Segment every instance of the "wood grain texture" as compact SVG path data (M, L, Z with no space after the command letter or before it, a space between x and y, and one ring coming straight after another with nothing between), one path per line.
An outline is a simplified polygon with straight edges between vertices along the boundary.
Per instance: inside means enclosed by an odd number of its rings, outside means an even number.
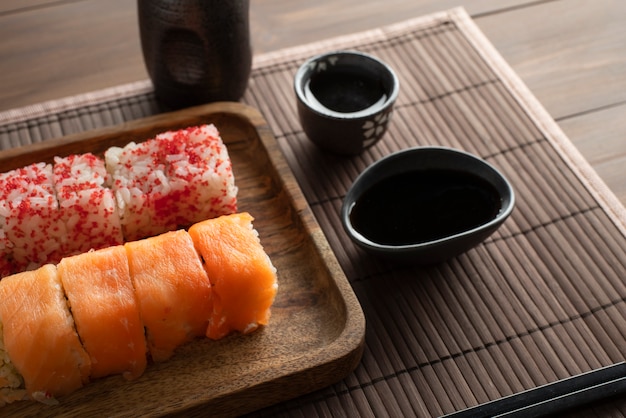
M437 12L460 6L458 0L426 0L414 1L398 0L376 1L348 0L320 0L313 2L281 0L265 0L251 3L254 34L258 53L322 40L338 36L384 26L410 18ZM464 7L472 16L532 4L532 0L473 0L462 3Z
M569 0L546 3L517 10L513 12L487 16L477 19L477 24L507 61L530 88L555 119L576 115L609 104L626 103L626 53L623 48L626 43L626 4L617 0L595 0L593 7L587 7L590 3L586 0Z
M0 13L3 14L19 13L25 10L46 7L52 6L56 3L59 3L59 0L4 0L0 5Z
M81 91L91 91L129 81L148 77L141 55L135 1L114 0L110 2L82 1L56 4L52 7L27 9L22 12L0 16L0 67L2 78L2 101L12 107L18 107L33 101L25 100L28 96L35 97L35 102L62 97Z
M626 142L623 137L626 130L625 105L619 105L599 111L590 113L583 116L564 119L559 122L566 135L572 139L573 144L577 147L622 203L626 203Z
M198 340L181 347L168 362L149 365L143 376L132 382L126 382L119 376L98 379L72 395L62 398L59 406L51 407L28 402L15 403L3 408L2 413L44 416L89 416L106 411L107 416L139 416L168 414L226 416L235 416L324 387L341 379L356 367L363 349L365 322L361 308L265 121L255 109L236 103L218 103L130 122L122 126L40 143L16 153L10 150L0 153L0 167L18 167L33 162L50 160L54 156L89 151L100 154L110 146L146 139L160 132L203 123L215 123L229 151L239 191L239 211L249 211L255 218L254 226L258 230L262 244L278 271L279 289L272 310L270 325L248 336L234 335L218 341Z

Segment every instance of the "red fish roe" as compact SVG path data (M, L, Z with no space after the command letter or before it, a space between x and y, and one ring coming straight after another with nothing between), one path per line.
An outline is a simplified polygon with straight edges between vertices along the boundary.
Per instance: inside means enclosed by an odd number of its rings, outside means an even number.
M11 260L12 246L10 242L6 236L4 229L0 228L0 277L4 277L14 273L14 268L13 264Z
M124 235L127 240L134 240L154 235L202 220L236 212L237 206L235 185L230 159L217 129L212 124L161 133L153 139L137 144L132 143L123 148L110 148L106 154L107 169L113 178L113 188L116 193Z
M59 260L62 255L62 244L66 235L65 226L61 218L54 190L51 164L37 163L5 173L0 174L0 225L5 234L3 261L6 270L7 263L13 271L20 271L38 266L50 260Z
M66 226L67 238L64 243L63 251L64 255L71 255L81 253L93 249L98 249L123 243L123 236L113 191L106 187L107 175L105 165L103 160L90 153L79 155L73 155L63 158L56 157L54 168L54 182L62 218Z

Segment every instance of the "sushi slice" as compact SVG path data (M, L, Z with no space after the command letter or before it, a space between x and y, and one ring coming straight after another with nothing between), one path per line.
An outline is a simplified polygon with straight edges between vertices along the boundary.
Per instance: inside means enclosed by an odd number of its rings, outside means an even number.
M0 174L0 227L4 232L4 243L3 258L12 265L12 270L16 272L34 268L48 262L58 262L63 255L62 244L66 236L65 226L60 217L59 207L53 184L52 165L43 163L36 163L25 167Z
M105 154L107 169L112 177L112 187L115 192L124 234L127 241L132 241L190 225L201 220L235 212L237 189L234 183L231 161L217 129L213 124L162 133L142 143L130 143L123 148L111 147Z
M81 387L89 381L91 362L80 342L54 265L47 264L37 270L24 272L10 276L0 281L0 318L2 326L2 343L0 347L0 404L11 402L18 399L28 398L47 403L53 403L54 397L68 394Z
M58 266L58 272L65 291L76 324L76 328L85 349L89 355L92 363L91 377L96 378L120 373L130 380L139 377L145 369L147 361L144 331L130 276L127 255L122 245L92 251L62 259Z
M213 310L205 336L214 339L219 339L234 331L248 333L257 329L259 325L267 325L270 315L270 308L277 292L277 280L276 271L260 242L257 231L252 226L253 217L245 212L225 216L197 223L190 227L189 232L196 247L204 262L204 267L213 286Z
M128 255L130 271L136 294L142 319L146 330L146 337L151 358L157 362L168 359L177 347L199 336L204 336L212 308L211 299L211 285L190 237L186 231L178 230L142 240L131 242L125 244Z
M60 216L66 227L66 238L63 244L62 251L65 256L77 254L93 249L98 249L123 243L123 237L114 194L111 189L106 187L107 173L103 160L90 153L54 158L53 177L56 194L59 202Z

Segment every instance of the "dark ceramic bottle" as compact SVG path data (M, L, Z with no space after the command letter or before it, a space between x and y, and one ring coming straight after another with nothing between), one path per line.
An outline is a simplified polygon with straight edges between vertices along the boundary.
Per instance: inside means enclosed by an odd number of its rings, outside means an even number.
M249 0L137 0L140 37L145 64L154 86L157 99L167 106L173 108L181 108L216 101L237 101L242 97L247 86L250 74L252 61L249 26Z

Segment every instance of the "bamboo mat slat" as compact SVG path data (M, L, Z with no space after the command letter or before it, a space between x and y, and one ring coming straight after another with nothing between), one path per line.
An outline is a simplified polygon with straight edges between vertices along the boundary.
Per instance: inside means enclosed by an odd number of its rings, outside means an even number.
M626 359L626 217L624 208L593 172L543 108L485 38L463 9L454 9L375 30L257 56L244 101L262 111L364 309L367 322L366 344L362 362L352 374L328 388L253 414L260 416L437 416ZM343 232L339 217L342 200L355 177L370 164L390 152L413 146L434 144L451 146L475 153L499 168L511 180L517 195L517 208L501 229L476 248L442 264L422 267L396 265L364 255ZM298 123L292 81L299 64L310 55L336 49L355 49L378 56L389 63L399 74L401 91L386 138L362 154L348 159L320 153L306 138ZM140 118L163 111L155 99L148 81L0 113L0 148L5 149ZM626 400L615 400L578 411L575 416L626 416Z

